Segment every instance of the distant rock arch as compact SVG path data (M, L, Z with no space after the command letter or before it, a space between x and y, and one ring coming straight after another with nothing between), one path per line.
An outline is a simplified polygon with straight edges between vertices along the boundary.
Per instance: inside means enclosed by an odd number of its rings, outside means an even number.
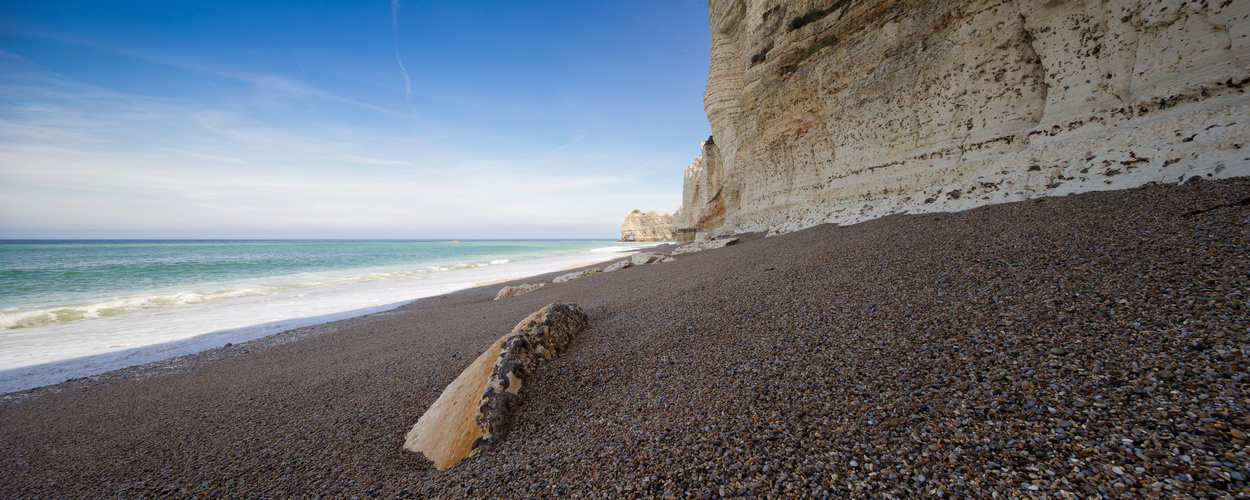
M654 211L644 213L640 210L636 209L627 215L620 228L622 237L617 241L626 242L657 241L674 240L673 223L673 216L668 213L660 214Z

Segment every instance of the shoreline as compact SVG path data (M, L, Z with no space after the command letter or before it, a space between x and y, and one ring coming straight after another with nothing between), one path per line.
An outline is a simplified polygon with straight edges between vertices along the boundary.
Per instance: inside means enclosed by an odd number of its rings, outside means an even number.
M676 243L669 241L659 241L653 246L641 247L634 250L616 253L609 257L594 261L567 266L552 272L561 273L565 273L591 268L610 261L622 260L638 253L645 251L655 251L656 248L667 245L675 247ZM492 286L511 282L517 280L550 274L550 272L524 276L474 283L472 287Z
M115 371L127 370L145 373L147 364L167 366L180 359L227 345L241 344L298 329L327 324L395 309L415 300L470 288L524 279L567 270L583 268L628 256L654 247L649 246L618 252L606 252L599 256L588 251L578 252L552 257L544 257L515 263L533 266L539 263L539 269L519 268L516 276L480 282L465 282L443 290L425 290L422 295L393 302L322 314L291 317L278 320L212 330L187 337L136 346L130 348L7 368L0 371L0 399L12 399L12 395L76 379L99 380ZM553 269L540 263L547 259L568 259L578 257L578 263ZM130 319L124 316L98 319L113 322ZM76 324L73 322L55 326L59 328L70 328ZM481 271L480 267L448 272ZM194 310L184 310L182 314L198 312ZM159 372L166 370L153 367Z
M848 226L822 226L771 237L749 233L736 245L563 283L497 302L493 285L419 299L385 312L305 328L188 357L165 373L53 385L34 397L0 402L1 496L281 496L288 495L453 497L738 495L781 496L801 491L838 497L933 496L1050 495L1191 495L1248 488L1244 430L1250 430L1247 291L1250 286L1250 178L1046 198L950 213L893 216ZM439 473L421 456L401 450L404 434L467 364L526 315L555 300L577 303L590 316L590 326L526 385L518 423L502 446Z

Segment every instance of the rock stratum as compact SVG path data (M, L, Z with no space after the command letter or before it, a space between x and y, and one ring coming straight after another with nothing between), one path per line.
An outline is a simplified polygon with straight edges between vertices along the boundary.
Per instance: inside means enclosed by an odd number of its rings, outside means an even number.
M518 414L522 397L520 391L525 381L534 375L540 365L563 352L571 338L588 327L588 318L577 305L555 302L528 316L486 350L450 384L407 434L404 448L410 451L422 453L440 470L453 466L466 458L498 445L506 436Z
M950 211L1029 198L1185 181L1193 177L1220 178L1250 175L1250 102L1243 87L1250 83L1250 1L1114 0L1101 1L1055 0L710 0L711 58L704 103L713 133L686 172L682 207L673 218L679 242L741 232L785 232L824 223L851 223L896 213Z
M620 228L621 234L620 242L635 241L662 241L675 239L673 228L673 216L667 213L661 214L654 211L644 213L636 209L627 215Z

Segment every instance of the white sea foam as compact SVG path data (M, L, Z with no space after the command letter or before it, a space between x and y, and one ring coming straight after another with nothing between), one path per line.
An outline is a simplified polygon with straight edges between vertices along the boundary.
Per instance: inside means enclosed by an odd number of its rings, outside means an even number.
M642 249L655 247L657 245L653 243L639 243L641 244L604 247L591 249L589 252L594 253L609 254L636 251Z
M618 254L637 250L650 245L602 247L567 255L515 261L507 259L433 267L409 271L391 271L343 276L296 275L280 280L248 282L206 292L175 291L105 300L69 307L0 313L0 394L41 386L220 347L226 343L238 343L301 327L390 309L419 298L439 295L470 287L478 283L536 275L609 259Z
M149 309L161 309L240 297L274 295L290 290L320 287L334 287L380 280L395 280L431 273L461 270L505 264L512 261L507 259L499 259L488 262L459 263L442 266L434 266L413 270L367 272L344 275L325 274L321 275L308 273L278 278L270 278L215 285L201 285L209 290L174 289L153 291L146 294L123 297L114 297L76 304L62 304L45 307L12 308L0 310L0 332L14 329L39 327L80 320L122 315Z

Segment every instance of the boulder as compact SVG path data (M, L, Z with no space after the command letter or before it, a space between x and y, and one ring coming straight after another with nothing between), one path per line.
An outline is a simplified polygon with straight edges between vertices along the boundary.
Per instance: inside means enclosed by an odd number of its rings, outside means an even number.
M739 242L739 238L735 237L729 238L722 238L701 242L692 243L678 247L671 253L674 255L685 254L720 248L727 246L733 245Z
M605 273L623 269L634 266L634 263L630 260L624 260L619 262L615 263L604 268L603 271Z
M566 274L557 277L551 282L556 283L560 283L587 276L593 275L602 272L602 268L594 268Z
M535 284L524 284L516 286L504 286L498 293L494 300L498 300L531 292L545 286L545 283L539 283Z
M634 265L643 265L658 262L667 257L665 254L654 252L647 252L643 253L639 253L632 256L630 260Z

